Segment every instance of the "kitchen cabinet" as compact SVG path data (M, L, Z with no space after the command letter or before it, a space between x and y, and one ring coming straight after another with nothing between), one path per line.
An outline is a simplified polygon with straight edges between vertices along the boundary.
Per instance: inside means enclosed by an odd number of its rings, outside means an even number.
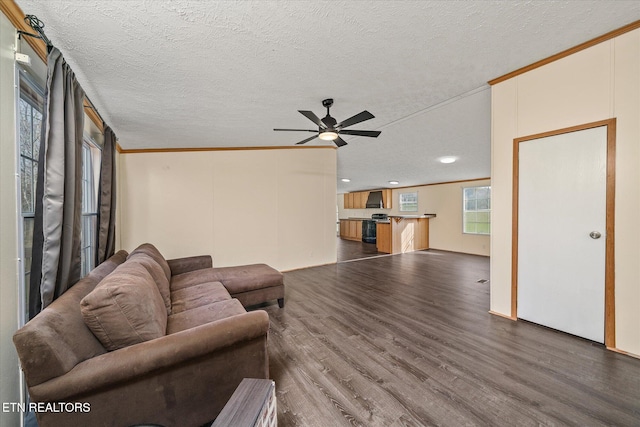
M370 191L364 191L360 192L345 193L343 196L344 198L344 209L365 209L367 201ZM374 190L377 191L382 191L383 205L384 209L392 209L392 189L384 189L382 190Z
M366 207L366 203L369 195L369 191L359 192L359 209L365 209Z
M369 195L369 191L363 191L365 192L360 192L344 193L344 209L362 209L366 208L366 202Z
M342 219L340 221L340 237L347 240L362 241L362 220Z
M378 222L376 225L376 247L378 252L385 253L392 253L391 238L391 223Z
M345 220L341 220L339 221L340 225L340 230L339 234L341 238L346 238L344 237L348 234L348 230L349 222Z
M390 189L384 189L383 191L382 189L383 208L386 209L392 209L392 190Z
M354 209L354 193L346 193L344 196L344 205L345 209Z

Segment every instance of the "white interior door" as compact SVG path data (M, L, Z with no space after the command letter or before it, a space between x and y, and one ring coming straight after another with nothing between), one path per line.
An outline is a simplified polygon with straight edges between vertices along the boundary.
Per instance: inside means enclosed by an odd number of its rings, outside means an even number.
M607 162L607 127L589 129L521 142L519 147L518 206L518 239L517 316L523 319L599 342L604 344L605 287L606 166Z

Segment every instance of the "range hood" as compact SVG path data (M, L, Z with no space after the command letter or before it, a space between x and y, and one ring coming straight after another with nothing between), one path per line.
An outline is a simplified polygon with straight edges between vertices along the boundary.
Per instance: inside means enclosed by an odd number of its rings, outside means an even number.
M366 208L383 208L383 206L382 191L371 191L369 194L366 204Z

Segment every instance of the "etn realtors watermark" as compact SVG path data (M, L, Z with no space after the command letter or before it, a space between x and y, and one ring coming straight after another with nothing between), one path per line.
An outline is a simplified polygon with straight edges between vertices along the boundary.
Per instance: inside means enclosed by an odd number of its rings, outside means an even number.
M42 413L46 412L57 413L85 413L90 412L91 408L90 403L86 402L31 402L27 403L9 402L2 402L2 412L6 413L9 412L15 413L16 412L33 412Z

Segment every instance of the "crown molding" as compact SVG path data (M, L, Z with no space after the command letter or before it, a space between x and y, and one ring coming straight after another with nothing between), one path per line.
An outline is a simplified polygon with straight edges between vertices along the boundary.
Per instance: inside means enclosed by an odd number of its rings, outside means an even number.
M634 30L640 28L640 20L638 20L622 27L595 38L583 43L531 64L489 81L488 85L494 85L510 79L517 76L550 63L574 54L578 52L594 46L608 40L610 40L621 35Z

